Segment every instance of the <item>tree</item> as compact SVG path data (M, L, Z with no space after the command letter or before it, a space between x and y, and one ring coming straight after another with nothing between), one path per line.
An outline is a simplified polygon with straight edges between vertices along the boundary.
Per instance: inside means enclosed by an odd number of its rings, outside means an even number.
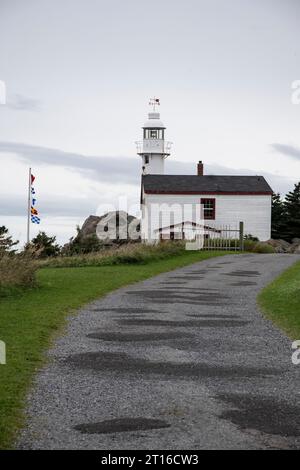
M294 190L289 192L285 197L284 206L286 222L284 229L283 238L290 242L294 238L300 238L300 182L294 185Z
M56 242L56 236L50 237L52 236L48 236L45 232L39 232L37 236L33 238L28 248L33 248L33 249L37 256L41 258L45 258L51 256L57 256L60 252L60 247Z
M273 194L272 199L272 215L271 234L271 238L276 239L283 238L283 234L286 230L286 218L284 202L283 202L279 193Z
M14 253L16 250L11 249L20 242L18 241L13 241L11 236L8 233L8 229L4 226L0 226L0 254L9 253Z
M96 234L93 234L83 237L80 234L80 230L77 226L77 235L75 238L71 238L69 243L63 248L63 254L71 256L78 254L84 254L91 253L99 251L103 249L103 241L99 240Z

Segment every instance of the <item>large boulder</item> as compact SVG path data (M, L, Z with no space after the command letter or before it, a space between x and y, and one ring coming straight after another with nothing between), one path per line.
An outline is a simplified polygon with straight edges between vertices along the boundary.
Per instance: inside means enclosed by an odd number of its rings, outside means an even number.
M140 222L138 219L124 211L113 211L105 214L101 216L97 216L91 215L85 220L82 226L77 235L80 239L84 239L97 234L97 226L103 226L103 233L107 225L107 230L105 234L106 241L110 241L112 242L125 237L131 227L134 231L137 226L139 229ZM111 227L116 227L116 230L110 230ZM121 233L123 234L121 237Z
M290 252L291 246L291 244L284 240L280 239L271 239L266 242L267 243L273 247L276 253L285 253Z
M300 254L300 238L294 238L293 237L291 246L290 251L292 253L296 253Z
M81 238L85 238L92 235L96 234L96 228L98 223L101 219L101 217L92 215L90 215L84 222L81 228L78 233Z

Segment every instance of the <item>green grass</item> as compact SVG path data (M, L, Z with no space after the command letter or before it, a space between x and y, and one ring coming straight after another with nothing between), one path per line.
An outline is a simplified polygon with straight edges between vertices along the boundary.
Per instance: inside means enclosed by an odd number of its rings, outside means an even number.
M300 339L300 262L298 262L284 272L270 284L262 290L258 297L258 302L266 316L270 319L293 339Z
M44 268L39 270L37 274L38 288L12 290L11 295L0 299L0 339L6 343L7 351L7 364L0 367L0 449L11 448L17 431L23 424L23 417L24 400L33 378L34 374L42 365L44 358L43 354L57 333L61 333L65 322L66 316L88 302L100 297L113 290L125 285L148 278L154 275L209 258L228 253L222 252L211 252L185 251L182 255L143 264L72 268Z

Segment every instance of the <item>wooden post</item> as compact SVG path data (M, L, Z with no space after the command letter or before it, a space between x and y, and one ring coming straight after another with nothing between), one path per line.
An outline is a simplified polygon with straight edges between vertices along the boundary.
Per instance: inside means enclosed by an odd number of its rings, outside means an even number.
M244 222L240 221L239 226L239 237L240 241L239 245L240 251L244 251Z

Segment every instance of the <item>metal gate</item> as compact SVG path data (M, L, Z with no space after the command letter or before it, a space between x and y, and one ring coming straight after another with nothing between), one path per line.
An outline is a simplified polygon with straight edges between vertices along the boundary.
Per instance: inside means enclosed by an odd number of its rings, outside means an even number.
M203 238L202 245L202 250L216 250L239 251L244 251L244 223L240 222L238 228L233 228L229 225L226 225L218 227L213 227L205 226L201 235Z

